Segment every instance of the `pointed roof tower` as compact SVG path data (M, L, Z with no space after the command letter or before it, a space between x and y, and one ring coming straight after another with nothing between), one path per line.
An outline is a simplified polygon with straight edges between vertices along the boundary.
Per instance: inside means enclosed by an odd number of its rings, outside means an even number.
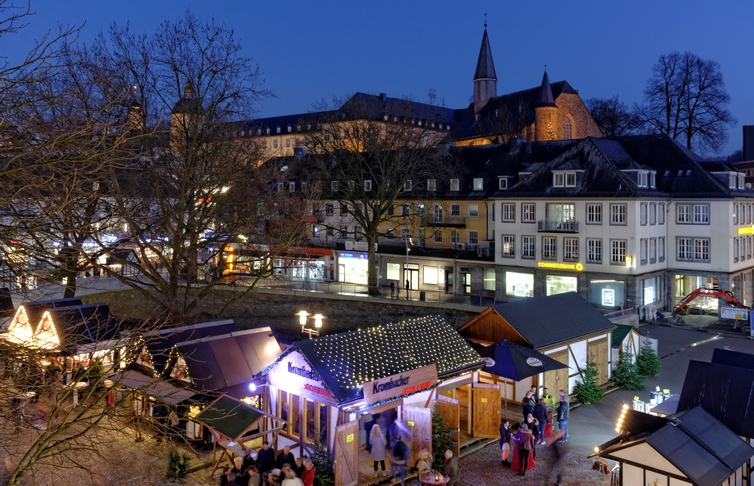
M549 79L545 65L545 70L536 106L539 107L549 106L556 107Z
M476 69L474 77L474 113L477 114L486 105L489 100L497 95L497 78L489 40L486 28L487 24L485 15L484 32Z

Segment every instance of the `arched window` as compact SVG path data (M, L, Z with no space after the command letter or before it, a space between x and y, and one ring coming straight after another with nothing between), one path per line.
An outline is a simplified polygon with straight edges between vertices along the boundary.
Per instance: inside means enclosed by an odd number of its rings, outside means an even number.
M565 117L563 123L563 139L566 140L572 139L572 126L571 121L569 117Z

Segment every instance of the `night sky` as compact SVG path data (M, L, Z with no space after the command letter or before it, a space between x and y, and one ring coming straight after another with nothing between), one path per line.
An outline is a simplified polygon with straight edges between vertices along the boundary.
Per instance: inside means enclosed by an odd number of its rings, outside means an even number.
M179 20L189 8L198 18L215 18L234 30L244 46L245 54L257 61L275 98L263 101L256 117L309 112L316 101L359 91L426 101L429 88L433 88L449 108L467 107L472 93L472 79L481 40L485 13L498 79L498 95L539 85L545 63L552 81L567 80L585 98L618 96L628 105L641 100L644 86L659 55L687 50L720 63L731 102L729 108L739 123L729 130L729 144L721 153L725 156L742 147L741 125L754 123L754 54L751 37L754 27L754 3L750 0L727 0L723 2L687 0L573 1L460 1L456 0L412 1L361 0L323 1L134 0L123 2L96 0L31 0L37 14L23 33L0 40L0 51L12 59L13 52L24 52L33 40L60 23L78 25L86 22L81 39L86 42L113 23L130 21L135 31L153 32L163 19Z

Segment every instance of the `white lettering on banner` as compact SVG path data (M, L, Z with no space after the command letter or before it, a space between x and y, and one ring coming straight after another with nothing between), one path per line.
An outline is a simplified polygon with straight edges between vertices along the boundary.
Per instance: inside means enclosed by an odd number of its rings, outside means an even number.
M318 402L331 405L335 405L335 401L333 396L323 383L318 373L311 367L306 359L299 352L295 351L289 354L277 364L268 374L268 380L271 385L276 387L281 390L298 395L305 396Z

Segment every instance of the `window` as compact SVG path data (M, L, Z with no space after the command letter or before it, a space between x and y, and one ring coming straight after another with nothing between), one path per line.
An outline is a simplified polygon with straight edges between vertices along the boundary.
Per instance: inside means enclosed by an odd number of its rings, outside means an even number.
M423 204L418 204L416 210L417 215L420 217L424 217L426 214L425 205Z
M316 238L320 238L320 226L316 225L313 228L313 237Z
M736 189L737 187L737 178L736 174L732 173L730 173L729 176L729 189Z
M504 177L500 177L502 178L499 178L499 190L506 190L508 187L508 179Z
M452 218L456 218L460 217L460 204L451 204L450 207L450 217Z
M483 178L474 178L473 181L473 189L474 191L483 190Z
M677 261L709 262L710 258L709 250L710 248L710 240L706 238L677 237Z
M424 265L423 268L424 277L423 275L424 284L431 285L437 285L438 281L438 268L435 266L428 266Z
M468 232L468 241L469 245L478 245L479 241L478 235L478 231L473 230Z
M589 238L586 240L587 250L587 254L586 258L587 262L592 263L602 263L602 239Z
M625 265L626 261L627 240L610 240L611 246L611 257L610 263L614 265Z
M651 238L649 241L649 264L656 263L657 259L657 238Z
M288 138L287 137L285 141L286 147L290 148L288 147L290 147L290 142L292 141Z
M574 173L566 173L565 176L565 187L575 187L576 185L576 174Z
M546 215L545 230L550 231L571 231L578 230L577 224L575 221L575 204L546 204Z
M278 183L277 184L277 191L281 192L282 190L283 192L284 184L285 183L280 182Z
M452 244L456 244L460 243L460 232L457 230L451 230L450 233L450 243Z
M568 140L572 139L572 125L570 119L571 118L565 117L563 121L563 138L564 140Z
M402 211L401 216L406 217L410 216L410 205L408 204L403 204L402 207Z
M658 224L660 225L664 225L665 223L665 203L659 203L658 208Z
M295 192L296 184L295 182L289 182L289 192Z
M649 208L649 224L651 225L655 225L657 221L657 204L655 203L650 203Z
M515 257L515 235L502 235L502 256L504 257L511 258Z
M333 192L337 192L339 188L339 184L338 181L331 181L330 185L331 187L331 191Z
M734 237L733 242L733 256L734 262L738 262L739 260L739 239Z
M637 175L637 186L641 188L646 188L648 184L647 183L647 173L645 172L638 172Z
M640 225L647 225L647 219L648 207L647 203L640 203Z
M346 225L342 225L341 227L340 225L340 237L344 239L347 239L348 237L348 228Z
M326 203L326 215L328 216L332 216L334 211L334 206L332 203L328 203L327 205Z
M400 233L400 237L402 241L404 241L411 238L410 232L408 228L401 228Z
M557 258L556 243L556 237L542 237L542 260L554 260Z
M646 265L647 263L648 245L648 240L645 238L640 240L640 264L642 265Z
M565 177L563 173L553 173L553 186L556 187L564 187L565 183Z
M677 223L682 224L709 224L709 204L700 204L678 203L677 206Z
M372 181L370 180L365 180L364 183L364 190L367 191L371 191L372 189Z
M348 190L350 191L354 191L355 189L355 181L353 180L349 180L348 183Z
M276 139L274 140L273 141L273 148L278 148L278 140Z
M460 189L460 180L458 179L451 179L450 182L450 191L459 191Z
M393 217L395 214L395 206L394 204L390 204L387 208L387 216L389 217Z
M495 268L484 268L483 279L483 289L490 291L495 291Z
M386 263L386 278L389 280L400 280L400 264L396 263Z
M738 223L738 204L735 204L734 202L733 207L732 215L733 221L732 225L737 225Z
M694 224L709 224L709 205L703 204L705 205L694 205L694 211L693 220Z
M469 204L468 207L468 212L469 218L478 218L479 216L478 204Z
M427 190L430 191L436 191L436 179L431 179L427 180Z
M522 203L522 222L527 223L535 223L535 204L531 203Z
M437 223L442 223L443 221L443 209L442 205L438 204L434 205L434 222Z
M522 236L522 252L521 256L525 259L532 259L536 258L535 243L535 236Z
M503 222L515 222L515 203L502 203L502 209L501 213Z
M566 237L568 238L564 238L564 250L563 259L570 261L578 261L578 238Z
M611 217L610 224L613 225L627 225L627 208L626 204L610 204Z
M363 231L361 226L359 225L355 225L354 228L354 235L355 239L359 240L363 238Z
M443 234L442 230L438 230L434 232L433 237L433 241L436 243L443 243Z
M657 249L658 253L658 261L660 262L664 262L665 260L665 237L659 237L658 240L658 245Z
M654 172L650 172L649 177L649 187L654 189L655 187L656 189L656 173Z
M343 203L341 203L340 208L340 212L341 216L344 216L348 214L348 208L347 204Z
M403 190L406 191L411 191L412 189L412 181L410 180L406 180L404 183Z
M506 295L520 297L534 297L534 275L514 272L505 272L505 289Z
M596 203L590 203L586 205L586 224L602 224L602 204Z
M329 238L335 237L334 236L334 228L332 227L327 227L326 229L326 233Z

